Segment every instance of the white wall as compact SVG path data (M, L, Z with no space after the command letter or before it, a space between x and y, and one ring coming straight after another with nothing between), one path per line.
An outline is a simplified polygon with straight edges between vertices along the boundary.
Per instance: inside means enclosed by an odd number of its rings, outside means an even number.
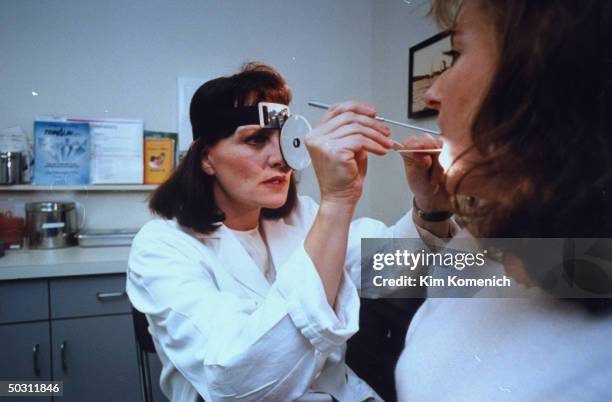
M31 133L34 116L38 114L62 114L87 117L136 117L145 119L145 129L177 131L177 76L207 78L235 72L246 60L259 60L273 65L286 77L294 92L293 110L306 115L313 124L321 115L320 111L305 107L305 102L313 98L330 102L351 98L371 99L385 117L407 122L408 49L438 31L426 16L430 1L376 0L231 0L183 0L175 2L167 0L1 0L0 8L0 128L16 125ZM144 202L144 192L130 195L89 193L18 195L0 190L0 199L20 204L31 199L73 199L83 203L89 210L86 226L91 228L138 227L149 218ZM401 159L393 153L385 157L371 157L366 188L356 214L375 217L390 223L409 208L410 194L406 187ZM311 168L302 175L301 192L318 198L316 180ZM411 133L394 127L394 137L401 139ZM430 119L413 121L432 128L436 123Z
M350 98L372 99L372 27L372 11L378 12L368 0L268 0L264 1L144 0L1 0L0 8L0 128L18 125L28 132L32 131L33 119L36 114L61 114L86 117L135 117L145 119L145 129L177 131L177 76L208 78L235 72L247 60L258 60L271 64L284 75L294 90L293 109L316 123L322 112L305 107L306 100L314 98L329 102ZM36 195L37 199L70 198L84 203L89 210L89 228L136 227L148 219L142 195L101 197L97 194ZM311 169L302 176L301 192L317 197L316 182ZM0 198L22 204L34 196L4 192L0 190ZM368 211L370 203L366 194L359 210L360 215Z
M372 14L372 87L373 101L382 115L389 118L431 128L436 128L435 119L425 119L411 120L407 119L408 92L408 72L409 48L438 32L435 23L426 15L429 9L429 0L418 0L405 2L401 0L371 0ZM410 208L411 195L407 186L401 158L396 153L391 153L386 157L371 158L368 191L370 191L368 215L389 223L393 222ZM392 126L394 138L402 139L409 135L418 134L405 129Z

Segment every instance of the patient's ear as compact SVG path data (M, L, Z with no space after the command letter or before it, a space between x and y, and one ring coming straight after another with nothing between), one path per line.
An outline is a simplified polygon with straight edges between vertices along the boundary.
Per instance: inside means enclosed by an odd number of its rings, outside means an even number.
M201 163L201 167L204 172L208 175L210 176L214 176L215 172L214 167L209 154L208 149L205 149L202 154Z

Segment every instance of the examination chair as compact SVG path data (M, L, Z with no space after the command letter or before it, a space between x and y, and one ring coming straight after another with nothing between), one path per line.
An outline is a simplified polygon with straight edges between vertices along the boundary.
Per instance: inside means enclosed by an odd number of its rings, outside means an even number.
M135 334L137 347L137 351L141 388L142 398L144 402L153 402L151 376L149 364L149 353L156 353L156 352L152 338L148 331L148 323L144 314L132 307L132 315Z

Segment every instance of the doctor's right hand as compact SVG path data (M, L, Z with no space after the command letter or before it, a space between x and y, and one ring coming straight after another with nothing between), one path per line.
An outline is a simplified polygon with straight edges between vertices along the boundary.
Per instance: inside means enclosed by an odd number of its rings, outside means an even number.
M321 200L317 215L304 243L304 248L310 257L321 278L328 304L334 309L338 292L343 276L349 229L355 206L361 195L367 167L367 153L371 152L378 155L385 155L392 146L392 141L388 138L391 132L385 124L375 119L376 111L372 105L364 101L348 101L332 106L324 116L318 126L305 136L305 140L319 184Z
M319 185L321 197L321 203L331 203L354 207L361 195L367 167L367 153L371 152L377 155L385 155L393 145L390 139L391 130L382 122L375 119L377 111L371 104L365 101L346 101L332 106L323 117L318 125L305 137L305 143L310 154Z

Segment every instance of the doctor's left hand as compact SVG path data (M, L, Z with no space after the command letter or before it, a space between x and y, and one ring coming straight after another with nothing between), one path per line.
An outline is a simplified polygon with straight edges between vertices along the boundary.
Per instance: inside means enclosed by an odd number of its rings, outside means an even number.
M414 202L419 209L426 212L443 211L452 211L451 199L444 184L444 171L439 161L439 154L424 154L414 153L412 154L402 154L408 183L414 197ZM413 210L413 219L416 225L441 238L452 235L450 220L440 221L427 221L422 218ZM404 147L408 149L419 149L442 148L442 141L427 135L420 135L416 137L411 137L403 141Z
M329 202L344 204L354 207L361 195L363 187L363 182L367 168L367 153L371 152L377 155L385 155L394 144L389 138L391 131L384 123L375 119L377 111L371 104L365 101L347 101L332 106L323 117L319 125L308 134L305 140L317 178L321 194L321 203Z

